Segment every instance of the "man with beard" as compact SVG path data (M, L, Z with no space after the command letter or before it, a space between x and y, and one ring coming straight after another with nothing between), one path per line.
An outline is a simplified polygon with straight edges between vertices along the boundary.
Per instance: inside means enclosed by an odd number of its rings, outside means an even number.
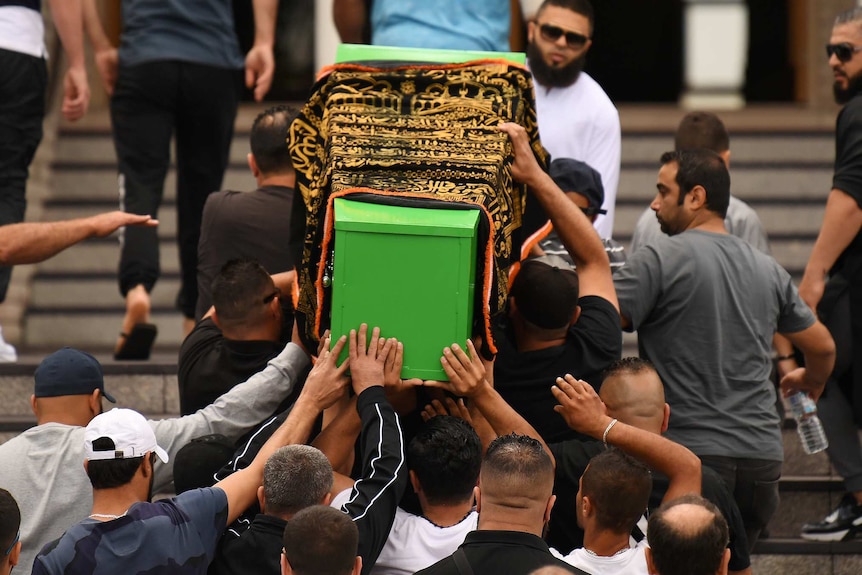
M838 347L838 360L818 406L829 443L828 456L843 479L847 493L836 509L820 522L802 526L802 538L833 541L850 539L862 531L862 454L857 427L862 420L862 292L862 153L862 56L862 9L856 8L837 16L826 52L835 78L833 88L836 101L844 106L837 118L835 164L832 189L828 196L822 225L799 287L800 296L816 311L832 333Z
M805 354L805 367L788 372L780 381L783 391L805 391L814 399L818 398L834 365L835 347L829 333L800 298L789 274L774 259L726 231L724 220L729 200L730 178L722 158L705 148L665 152L657 180L657 194L651 205L664 232L673 237L645 246L631 254L614 278L623 330L638 330L639 355L653 363L665 387L666 400L671 409L667 437L688 447L725 480L738 504L749 541L755 541L777 507L783 451L779 417L775 409L775 391L770 379L772 338L777 331L785 336Z
M534 81L539 129L542 142L553 158L572 158L587 163L601 174L605 195L602 207L607 213L598 217L594 224L601 238L611 238L613 230L614 209L620 170L621 138L618 112L608 97L595 80L582 71L592 40L594 13L589 0L545 0L528 26L527 59Z

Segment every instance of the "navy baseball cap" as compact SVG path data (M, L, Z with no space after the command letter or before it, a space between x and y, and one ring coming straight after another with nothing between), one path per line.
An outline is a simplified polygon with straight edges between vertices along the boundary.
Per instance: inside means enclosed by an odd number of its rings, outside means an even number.
M549 168L549 174L556 184L565 192L574 192L587 198L589 206L585 211L588 215L601 214L606 214L607 210L601 209L604 199L604 191L601 176L594 168L584 162L568 158L559 158L552 161Z
M103 370L97 359L88 353L69 347L65 347L46 357L37 368L34 374L35 384L35 394L36 398L76 395L89 395L97 388L109 402L116 403L115 399L104 390L104 383Z

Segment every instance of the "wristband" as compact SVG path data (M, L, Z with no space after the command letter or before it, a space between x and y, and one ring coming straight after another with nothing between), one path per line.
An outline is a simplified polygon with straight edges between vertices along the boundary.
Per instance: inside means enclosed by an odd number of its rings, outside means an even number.
M603 434L602 438L603 444L604 442L605 447L607 447L607 438L608 434L610 431L618 421L617 419L612 419L606 428Z

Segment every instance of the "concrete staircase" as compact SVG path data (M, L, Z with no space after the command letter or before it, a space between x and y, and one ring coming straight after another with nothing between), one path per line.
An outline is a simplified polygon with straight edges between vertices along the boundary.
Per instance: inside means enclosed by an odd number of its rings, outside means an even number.
M88 240L37 266L32 285L30 304L25 315L22 348L38 350L52 349L72 341L82 348L97 352L108 352L115 343L124 312L124 304L116 282L120 243L115 235L109 238ZM106 114L96 114L80 125L62 125L58 136L53 163L53 192L44 203L42 219L51 220L78 217L118 209L118 193L116 158L110 134L109 120ZM152 294L152 321L159 327L156 351L175 353L181 342L181 317L174 304L179 287L179 263L176 242L176 187L175 170L172 166L167 177L162 205L158 215L162 275ZM250 189L256 185L247 167L248 131L259 106L243 107L237 119L237 130L223 187L239 190Z
M105 366L106 386L124 406L134 407L153 417L177 414L176 354L180 341L180 317L173 304L178 287L178 263L175 242L175 182L172 169L165 187L165 198L159 216L163 276L153 292L153 321L160 327L156 350L150 362L118 364L109 358L123 314L123 303L116 286L118 239L89 240L34 268L21 345L22 363L0 366L0 381L7 391L0 405L0 441L34 424L27 399L32 392L32 373L44 353L68 343L95 353ZM821 223L825 198L830 188L834 144L829 126L835 117L800 120L790 111L786 122L771 117L765 120L755 112L727 120L732 136L732 192L755 207L769 233L773 253L798 281ZM758 542L754 563L755 574L812 573L846 574L862 572L862 540L835 544L806 543L797 537L801 523L821 518L835 506L843 491L824 455L806 456L792 427L784 431L787 457L781 486L783 502L770 527L770 539ZM50 190L41 218L53 221L117 208L116 163L106 115L95 114L78 126L63 125L57 137ZM659 154L672 147L671 131L656 131L655 126L676 126L681 111L654 111L623 111L623 167L617 203L616 238L627 245L636 220L654 196ZM252 106L241 109L224 188L248 189L255 185L245 165L249 125L260 108ZM635 338L626 337L626 353L636 353Z

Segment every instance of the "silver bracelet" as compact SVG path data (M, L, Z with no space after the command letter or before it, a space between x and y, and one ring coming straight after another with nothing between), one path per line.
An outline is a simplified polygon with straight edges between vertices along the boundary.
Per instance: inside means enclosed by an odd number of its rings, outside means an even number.
M607 438L608 434L610 431L618 421L617 419L612 419L609 423L605 430L603 434L602 440L605 446L606 448L607 446Z

